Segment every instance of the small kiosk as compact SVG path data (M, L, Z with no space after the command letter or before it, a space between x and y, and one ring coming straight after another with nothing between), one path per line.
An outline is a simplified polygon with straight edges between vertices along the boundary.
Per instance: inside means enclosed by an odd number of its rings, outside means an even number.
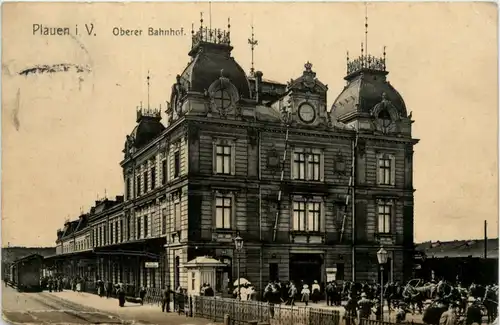
M225 264L213 258L206 256L200 256L188 262L185 266L187 273L188 282L188 286L187 291L188 295L200 295L201 284L208 283L213 288L214 292L218 286L218 281L220 281L217 276L217 269L222 268L226 266Z

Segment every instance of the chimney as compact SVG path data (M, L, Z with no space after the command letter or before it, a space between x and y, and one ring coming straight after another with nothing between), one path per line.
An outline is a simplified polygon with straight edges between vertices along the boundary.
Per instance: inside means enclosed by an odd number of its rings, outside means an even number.
M263 74L261 71L257 71L256 73L255 71L255 86L256 100L259 105L262 101L261 99L262 89L262 78Z

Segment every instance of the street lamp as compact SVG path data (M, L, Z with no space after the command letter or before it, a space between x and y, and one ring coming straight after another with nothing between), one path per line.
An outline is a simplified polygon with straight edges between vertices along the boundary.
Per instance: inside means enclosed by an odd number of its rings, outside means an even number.
M381 246L380 250L377 252L377 256L378 262L380 266L380 273L381 289L380 294L381 314L381 318L383 321L384 309L384 301L383 297L384 289L384 266L387 262L388 258L388 252Z
M238 235L235 239L234 237L235 248L237 252L237 256L238 262L237 266L238 282L238 299L241 300L241 296L240 277L240 253L243 247L243 239Z

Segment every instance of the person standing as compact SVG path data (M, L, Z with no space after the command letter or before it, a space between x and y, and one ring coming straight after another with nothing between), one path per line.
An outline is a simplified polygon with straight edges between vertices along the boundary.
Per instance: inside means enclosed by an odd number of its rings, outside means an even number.
M308 305L308 304L310 296L310 291L307 284L304 284L301 292L302 296L302 302L304 302L307 307Z
M441 325L456 325L457 323L457 316L456 311L457 305L453 302L449 304L449 309L442 314L440 318L439 323Z
M288 300L287 305L295 306L293 305L295 305L294 301L297 294L297 288L296 288L294 283L292 282L291 281L290 286L288 292Z
M361 298L358 302L359 312L359 323L361 323L363 318L364 319L368 319L370 317L371 313L371 309L373 305L372 301L368 299L367 300L367 295L364 291L361 295Z
M145 304L144 303L145 296L147 291L146 291L145 287L141 286L139 293L139 294L141 301L141 305Z
M119 302L119 306L122 307L124 307L125 301L125 291L123 287L124 286L120 284L117 289L117 294Z
M170 296L172 291L170 285L168 285L166 289L163 290L162 297L162 312L165 312L169 313L170 311L170 300L171 302Z

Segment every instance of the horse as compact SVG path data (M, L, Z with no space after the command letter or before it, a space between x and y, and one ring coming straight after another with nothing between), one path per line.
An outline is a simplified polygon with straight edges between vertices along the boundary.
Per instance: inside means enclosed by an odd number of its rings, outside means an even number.
M422 313L423 305L424 301L428 299L433 299L436 293L437 284L424 284L423 286L419 286L423 281L420 279L414 279L410 280L404 288L402 293L403 299L407 304L412 306L412 313L415 314L415 306L417 306L420 313Z
M483 300L483 304L487 312L488 322L489 323L493 322L493 320L497 317L498 311L498 288L488 286L487 285L485 294Z

